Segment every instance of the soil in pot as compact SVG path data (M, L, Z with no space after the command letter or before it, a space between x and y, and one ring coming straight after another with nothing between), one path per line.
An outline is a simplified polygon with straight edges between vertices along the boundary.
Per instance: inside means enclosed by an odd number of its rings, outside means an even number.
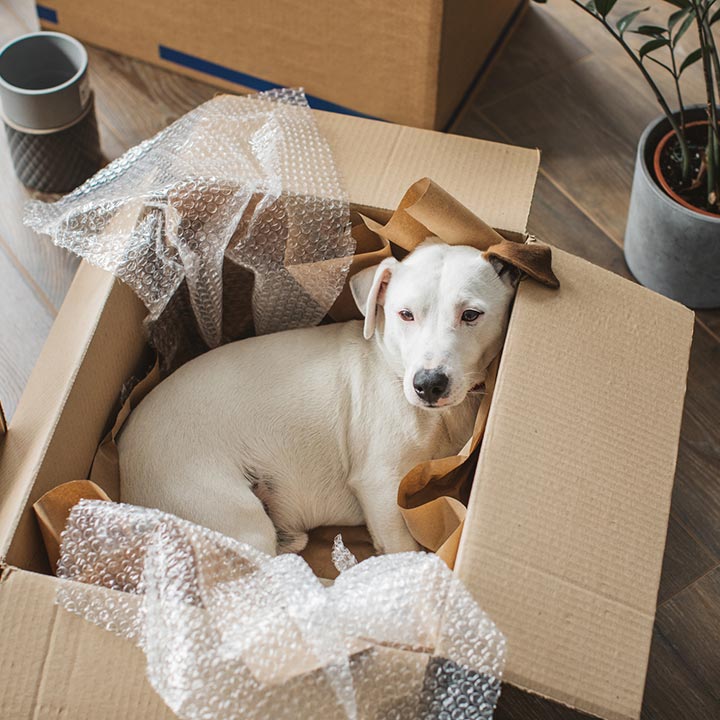
M703 160L707 142L708 124L705 120L686 123L685 132L690 152L691 169L690 178L698 178L688 187L684 187L682 176L681 151L675 132L671 131L660 140L654 155L654 172L656 181L673 199L688 208L713 216L719 216L717 204L712 206L708 203L706 179Z

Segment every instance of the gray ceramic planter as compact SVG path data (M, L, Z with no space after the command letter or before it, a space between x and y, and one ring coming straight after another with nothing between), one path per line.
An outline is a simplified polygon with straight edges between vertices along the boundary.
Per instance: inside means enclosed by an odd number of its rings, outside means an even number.
M676 203L655 182L652 170L653 154L658 142L671 129L666 119L662 117L648 125L641 137L638 146L629 212L625 236L625 257L630 270L637 280L646 287L693 308L709 308L720 307L720 219L694 212ZM689 119L698 119L704 117L703 111L694 109L689 112Z

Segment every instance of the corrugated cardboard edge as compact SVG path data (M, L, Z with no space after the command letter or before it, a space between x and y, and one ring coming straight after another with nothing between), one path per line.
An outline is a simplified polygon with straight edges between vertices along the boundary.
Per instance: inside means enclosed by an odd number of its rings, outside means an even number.
M482 447L466 521L466 530L461 540L456 569L483 607L510 637L508 663L504 679L516 687L583 711L613 720L634 720L640 716L645 676L651 641L656 599L660 578L682 414L682 397L685 393L694 314L685 307L568 254L553 249L553 254L561 271L571 264L574 275L571 283L567 274L560 274L561 292L572 294L574 285L578 288L594 278L593 285L612 285L622 298L615 299L610 287L604 302L609 305L636 302L635 307L619 307L624 330L620 339L626 344L637 339L628 328L633 325L634 313L643 307L646 316L654 315L657 321L655 329L670 333L661 342L666 352L678 357L678 364L672 367L673 393L670 408L666 408L667 422L663 429L663 450L659 453L662 472L644 479L650 484L655 483L651 530L641 528L639 540L653 548L648 556L651 566L643 570L639 585L644 593L635 599L638 607L623 605L611 595L595 594L592 587L573 583L572 552L562 559L562 570L547 574L539 557L545 552L545 557L556 557L547 554L541 539L525 532L527 527L533 525L533 509L519 514L498 511L509 502L519 506L526 503L520 493L533 496L529 489L536 477L529 478L531 485L524 485L513 463L499 457L537 451L539 461L545 430L540 424L546 417L535 421L537 439L525 426L520 436L513 425L514 411L530 398L536 408L545 388L541 379L545 358L541 348L549 346L542 338L529 356L536 359L538 392L528 392L528 386L518 389L518 358L533 349L526 346L513 348L521 339L516 331L519 316L518 303L525 303L525 294L530 294L538 309L529 315L537 321L545 292L547 301L567 302L534 284L522 285L508 331L508 336L498 376L495 401L491 407L485 441ZM598 667L596 677L605 678L606 688L583 686L584 696L567 692L562 688L585 682L580 677L594 661L586 657L584 666L560 640L573 636L572 626L582 620L582 614L568 601L563 616L551 590L561 584L587 599L598 597L596 612L583 611L595 621L595 633L589 627L583 631L589 645L614 638L604 631L613 627L613 619L601 615L614 607L613 612L629 611L643 623L615 622L614 628L624 627L632 632L632 638L615 638L615 652L603 646L599 654L607 667ZM602 578L598 557L585 557L586 566L599 574L594 583L602 589L604 581L611 582L618 596L636 581L637 575L623 566L617 556L607 564L610 570L626 569L625 576ZM606 687L613 677L608 668L622 666L622 639L628 639L632 654L625 653L624 664L634 677L623 681L624 687ZM503 589L508 576L514 576L511 587L539 589L538 577L545 577L544 597L514 592L509 599ZM517 670L517 657L513 652L512 633L517 626L527 640L523 648L522 671ZM654 391L657 396L662 392L661 374L656 365ZM607 324L612 322L606 307L598 311L599 322ZM601 429L601 421L594 417L591 427L585 426L586 433ZM509 363L515 366L514 382L507 381ZM641 512L630 511L639 523L648 522ZM602 546L605 550L617 552L618 548L609 541ZM502 482L512 484L512 494L499 487ZM626 559L638 550L628 543ZM512 438L518 441L512 453L507 447ZM505 438L502 449L497 443L501 432ZM491 470L487 470L489 454L494 456ZM541 677L554 678L555 684L547 684ZM508 403L508 394L518 393L512 403ZM571 512L571 502L558 512ZM521 437L526 439L529 449L522 448ZM588 449L581 443L575 455ZM501 526L493 520L501 515L503 519ZM569 655L574 657L575 665L565 659ZM553 627L557 627L560 635L553 635ZM546 669L564 667L565 675L559 670ZM583 520L576 518L575 523L580 527ZM532 385L535 377L525 376ZM473 527L472 533L467 531L468 523ZM483 578L492 578L484 585ZM506 553L503 541L510 550ZM633 484L636 478L627 478Z
M67 334L74 319L63 308L80 306L80 296L90 291L94 298L110 291L111 281L100 287L90 288L84 281L84 273L82 265L71 286L39 358L34 367L13 420L12 444L8 443L0 456L0 562L5 560L8 547L17 527L20 510L27 502L35 476L61 414L73 381L104 307L104 297L87 317L81 318L76 325L85 327L84 339L76 349L72 347ZM57 349L61 344L65 352L60 356ZM85 302L86 308L92 308L93 302ZM57 367L59 358L65 367ZM72 341L77 338L73 332Z
M29 505L52 486L64 481L86 476L100 437L84 436L78 424L94 423L97 414L108 413L117 396L117 388L104 388L95 386L93 372L103 372L101 368L87 369L87 356L101 346L114 346L108 362L118 365L127 378L133 372L135 359L146 343L141 333L130 345L120 343L117 323L139 324L146 312L129 288L104 271L82 263L70 288L26 387L0 450L0 560L23 567L33 567L30 547L27 556L9 558L8 551L16 536L22 533L38 534ZM71 447L75 467L53 461ZM105 312L109 303L124 307L124 313ZM61 423L64 414L69 411L77 421ZM77 385L83 378L83 390ZM72 407L66 407L70 397Z

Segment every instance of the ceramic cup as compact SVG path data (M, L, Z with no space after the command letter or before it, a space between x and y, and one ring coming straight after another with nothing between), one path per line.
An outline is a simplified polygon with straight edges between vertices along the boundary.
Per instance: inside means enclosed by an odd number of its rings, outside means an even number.
M93 100L87 74L88 60L84 46L72 37L56 32L38 32L20 36L0 48L0 98L3 120L14 167L18 177L26 186L43 192L62 193L72 190L96 172L103 164Z

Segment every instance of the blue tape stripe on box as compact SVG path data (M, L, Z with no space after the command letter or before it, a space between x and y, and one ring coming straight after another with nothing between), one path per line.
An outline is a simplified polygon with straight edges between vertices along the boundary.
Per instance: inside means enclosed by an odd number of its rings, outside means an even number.
M159 54L160 58L172 63L258 91L264 91L278 88L282 86L242 72L200 58L163 45L159 45ZM315 109L337 112L350 115L372 119L379 119L374 117L322 99L311 95L306 95L309 105Z
M37 4L36 9L37 15L39 19L58 24L58 18L56 10L49 7L43 5Z

